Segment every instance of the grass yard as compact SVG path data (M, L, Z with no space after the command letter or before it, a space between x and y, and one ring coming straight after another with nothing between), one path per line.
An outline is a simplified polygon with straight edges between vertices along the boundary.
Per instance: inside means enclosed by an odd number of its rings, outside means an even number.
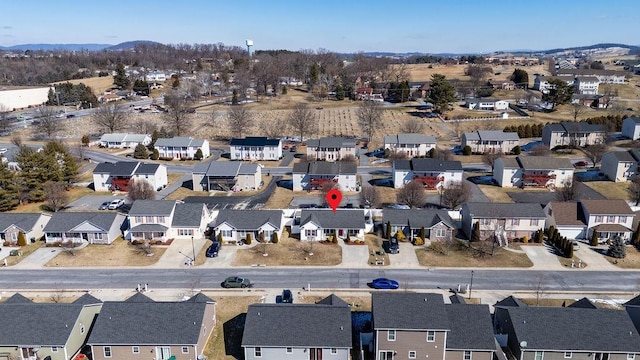
M616 259L606 255L603 255L604 258L611 263L621 268L626 269L640 269L640 253L636 247L630 246L626 246L626 257L622 259Z
M281 240L277 244L267 243L257 243L249 248L239 249L232 263L233 266L248 266L256 264L263 264L269 266L279 265L286 266L329 266L341 264L342 258L342 248L337 244L328 244L317 242L301 242L298 240L290 237L285 229Z
M4 247L4 250L8 252L12 250L19 250L22 256L10 256L6 257L7 262L7 266L17 265L18 263L41 247L45 244L41 241L37 241L34 243L29 243L25 246L21 247Z
M365 234L365 244L367 245L369 253L368 264L371 265L376 265L376 261L384 260L384 266L388 266L390 263L389 255L385 253L382 247L382 243L383 239L378 237L373 234ZM381 252L384 255L380 255Z
M524 253L517 253L496 247L493 256L489 254L481 256L479 251L469 248L464 243L458 242L440 246L436 245L438 250L433 246L416 249L416 255L421 266L434 267L493 267L516 268L526 268L534 265ZM490 252L491 248L487 247L485 251ZM474 243L474 247L479 246Z
M387 205L393 204L397 203L397 196L396 189L389 187L379 186L375 186L374 188L378 194L380 203L383 207Z
M190 189L184 187L180 187L177 189L166 197L165 196L164 200L182 200L187 197L192 196L210 196L209 192L203 191L194 191Z
M269 209L278 209L287 208L293 199L294 194L292 190L287 189L280 187L276 187L269 199L262 208Z
M27 203L19 206L15 209L10 211L11 212L19 213L48 212L45 202L36 202L34 203ZM95 191L87 187L71 187L67 192L68 200L68 204L86 195L96 195Z
M168 173L167 176L168 184L172 184L180 180L184 175L185 174L175 173Z
M145 253L136 246L130 244L128 241L118 238L110 245L89 245L82 249L75 251L73 255L68 252L62 252L48 262L45 266L52 267L72 267L95 266L117 267L120 266L148 266L157 262L166 250L166 247L161 247L153 246L151 249L153 256L146 256Z
M591 188L599 193L608 199L621 199L626 200L629 198L628 187L628 183L624 182L600 181L592 181L590 182L584 182L583 184Z
M512 203L513 201L505 191L505 189L498 186L492 185L488 185L480 184L477 185L484 194L488 197L491 202L496 202L500 203L503 202L508 203ZM509 188L509 192L513 189Z

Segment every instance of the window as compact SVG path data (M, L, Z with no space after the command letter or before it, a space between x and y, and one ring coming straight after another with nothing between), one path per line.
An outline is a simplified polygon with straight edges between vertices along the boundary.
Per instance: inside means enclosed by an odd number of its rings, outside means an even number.
M193 229L178 229L179 236L193 236Z
M628 353L627 356L627 360L635 360L635 354L631 353Z
M11 234L11 238L13 241L17 241L18 237L18 234L14 232L12 233Z
M514 226L518 226L520 221L519 219L511 219L511 224Z
M337 355L337 348L331 348L330 350L331 354L335 355L336 353Z
M58 347L52 347L51 350L52 352L57 353L58 351Z
M408 354L408 358L411 359L416 359L416 351L409 351Z
M595 217L595 222L602 222L603 220L603 216L598 215L596 216Z
M232 237L232 235L233 231L231 230L220 230L220 234L221 233L223 237L228 237L226 238Z
M317 233L317 230L313 229L306 229L305 232L305 236L308 237L315 237Z
M533 226L538 226L538 224L539 220L537 219L531 219L530 225L531 224Z
M620 216L619 219L619 221L617 222L621 223L625 223L627 221L627 217L625 216Z
M534 360L543 360L544 356L544 352L542 351L536 351L535 354Z
M187 346L182 346L182 354L188 354L189 352L189 347Z
M95 233L94 235L94 239L97 240L103 240L103 233Z
M572 352L564 352L564 357L565 359L572 358Z
M436 229L436 237L445 237L446 235L446 230L444 229Z
M359 230L357 229L349 229L348 232L349 235L352 236L357 236L359 234Z
M490 219L479 219L480 225L488 225L492 222L491 221Z
M110 346L104 346L103 349L104 357L107 358L111 358L112 355L111 348Z
M426 340L428 342L435 342L435 331L427 331L427 335Z
M291 354L293 353L293 349L291 347L287 347L286 350L286 354Z
M396 339L396 331L394 330L388 330L387 339L389 341L395 341Z
M132 346L132 353L134 354L138 354L140 353L140 349L139 346Z
M472 358L472 352L470 351L464 351L463 358L463 360L471 360Z
M607 218L607 222L610 223L614 223L615 221L615 216L608 216Z
M260 357L262 356L261 347L258 347L254 348L254 357Z
M147 216L146 218L146 222L149 223L153 223L154 221L154 217L152 216Z
M157 218L157 222L162 223L166 222L165 221L165 217L163 216L158 216Z

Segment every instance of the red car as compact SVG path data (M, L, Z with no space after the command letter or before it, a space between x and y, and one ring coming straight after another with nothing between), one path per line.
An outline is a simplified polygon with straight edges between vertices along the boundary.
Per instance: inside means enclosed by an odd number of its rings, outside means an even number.
M588 163L585 161L577 161L579 162L575 162L574 165L576 167L584 167L588 166Z

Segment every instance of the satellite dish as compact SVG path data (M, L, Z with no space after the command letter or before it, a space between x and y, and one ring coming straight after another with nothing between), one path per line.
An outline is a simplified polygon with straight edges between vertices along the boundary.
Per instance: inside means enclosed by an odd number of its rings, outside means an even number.
M520 343L520 347L522 348L526 348L527 346L527 341L521 341Z

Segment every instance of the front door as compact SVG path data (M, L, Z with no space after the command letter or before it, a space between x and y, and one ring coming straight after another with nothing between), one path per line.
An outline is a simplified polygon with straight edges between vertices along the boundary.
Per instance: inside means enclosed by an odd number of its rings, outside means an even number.
M320 348L310 348L309 351L310 351L309 360L322 360L322 349Z
M170 347L156 347L156 360L168 360L171 356L171 352Z
M596 353L595 356L595 360L609 360L609 353Z
M338 232L338 236L343 236L344 232L344 231L343 229L339 229Z

